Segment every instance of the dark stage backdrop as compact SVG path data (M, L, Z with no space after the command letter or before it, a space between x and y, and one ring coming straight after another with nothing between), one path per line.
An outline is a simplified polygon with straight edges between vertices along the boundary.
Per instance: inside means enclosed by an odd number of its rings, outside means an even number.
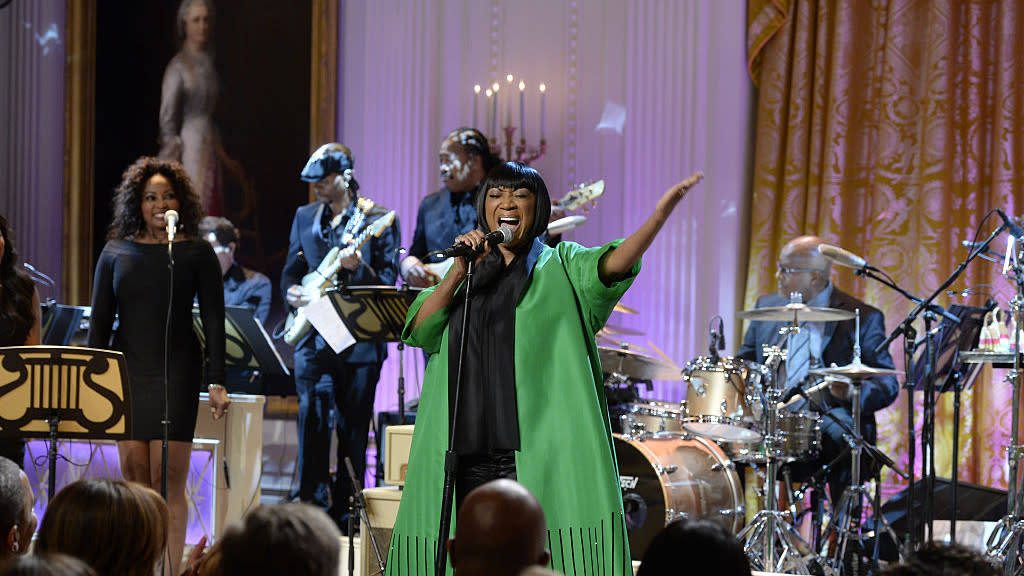
M226 214L240 229L243 237L239 259L242 264L267 273L274 281L275 291L270 326L283 314L280 295L276 289L286 254L291 220L295 208L308 200L308 187L297 178L310 150L311 0L281 2L277 0L215 0L216 14L212 35L220 95L214 117L227 155L241 164L241 173L222 168ZM176 31L177 1L104 0L98 3L96 80L96 122L94 219L95 259L102 248L110 215L110 199L124 169L140 155L156 155L159 150L159 110L164 69L177 50Z

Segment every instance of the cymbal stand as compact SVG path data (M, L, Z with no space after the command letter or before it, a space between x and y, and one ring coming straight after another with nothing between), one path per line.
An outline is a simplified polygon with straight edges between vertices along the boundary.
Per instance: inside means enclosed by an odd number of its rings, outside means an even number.
M1024 445L1019 444L1020 402L1022 379L1020 327L1024 325L1024 272L1020 263L1015 261L1013 267L1017 291L1010 303L1018 328L1014 335L1015 348L1013 369L1007 374L1006 379L1012 386L1011 434L1010 443L1007 449L1009 478L1007 484L1008 514L1000 520L988 541L986 555L1003 564L1003 572L1005 576L1024 574L1024 556L1021 551L1024 546L1024 511L1022 507L1023 494L1017 493L1022 487L1018 477L1021 461L1024 456Z
M744 546L744 550L754 570L806 575L812 574L804 557L811 551L797 531L784 517L784 512L777 510L776 487L777 458L775 451L777 416L776 407L781 395L774 383L778 376L778 366L783 354L776 349L766 363L773 368L774 377L766 379L762 394L764 431L764 446L766 457L765 509L758 512L752 520L738 535ZM793 323L781 329L790 340L793 333L801 329L795 317Z

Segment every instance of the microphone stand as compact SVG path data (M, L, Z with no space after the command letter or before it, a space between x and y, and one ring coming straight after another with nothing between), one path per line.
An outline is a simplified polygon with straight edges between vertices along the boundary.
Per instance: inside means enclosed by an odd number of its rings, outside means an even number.
M164 358L163 393L164 398L163 415L161 422L161 480L160 493L166 502L168 494L167 484L169 437L169 427L170 423L169 412L169 374L170 364L169 359L172 322L172 311L174 291L174 281L173 228L168 236L168 244L169 294L167 306L167 314L165 326Z
M884 279L865 267L857 270L855 274L874 279L895 290L917 304L900 325L875 349L876 354L887 348L890 343L902 334L904 338L905 370L905 388L907 392L908 446L908 486L907 509L908 530L907 535L907 549L912 552L920 538L914 522L914 471L916 447L915 443L914 410L913 354L916 331L911 325L921 313L927 311L924 318L925 324L926 367L924 380L925 396L925 411L922 432L922 475L925 479L925 521L930 539L932 534L934 478L934 435L925 428L934 425L934 368L936 356L931 331L931 323L934 318L933 300L957 280L970 262L987 250L992 241L1007 228L1005 223L1000 226L962 262L937 290L924 300L917 299L888 279ZM954 323L960 324L958 317ZM930 465L927 458L932 458Z
M467 258L467 274L465 282L464 311L461 326L461 335L459 344L457 374L454 395L454 405L450 408L451 418L449 425L449 442L445 457L440 519L435 560L435 576L444 576L446 572L447 560L447 554L446 543L450 532L455 478L458 457L455 451L455 436L458 420L458 400L463 377L463 369L468 337L467 331L471 308L471 296L472 280L475 268L475 256Z

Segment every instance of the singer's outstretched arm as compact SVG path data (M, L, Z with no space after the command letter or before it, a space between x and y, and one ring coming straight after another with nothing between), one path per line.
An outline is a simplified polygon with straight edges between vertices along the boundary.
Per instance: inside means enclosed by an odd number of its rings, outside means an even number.
M607 285L626 277L636 263L650 245L669 217L680 200L685 196L689 189L703 178L703 172L697 172L666 191L656 205L653 214L633 233L616 248L606 253L601 259L598 266L599 278Z

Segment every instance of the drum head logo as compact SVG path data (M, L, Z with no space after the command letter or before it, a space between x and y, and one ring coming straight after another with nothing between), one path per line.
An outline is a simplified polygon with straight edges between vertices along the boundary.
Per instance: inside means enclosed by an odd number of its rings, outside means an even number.
M622 490L635 490L637 486L638 482L638 477L634 476L620 476L620 485Z

